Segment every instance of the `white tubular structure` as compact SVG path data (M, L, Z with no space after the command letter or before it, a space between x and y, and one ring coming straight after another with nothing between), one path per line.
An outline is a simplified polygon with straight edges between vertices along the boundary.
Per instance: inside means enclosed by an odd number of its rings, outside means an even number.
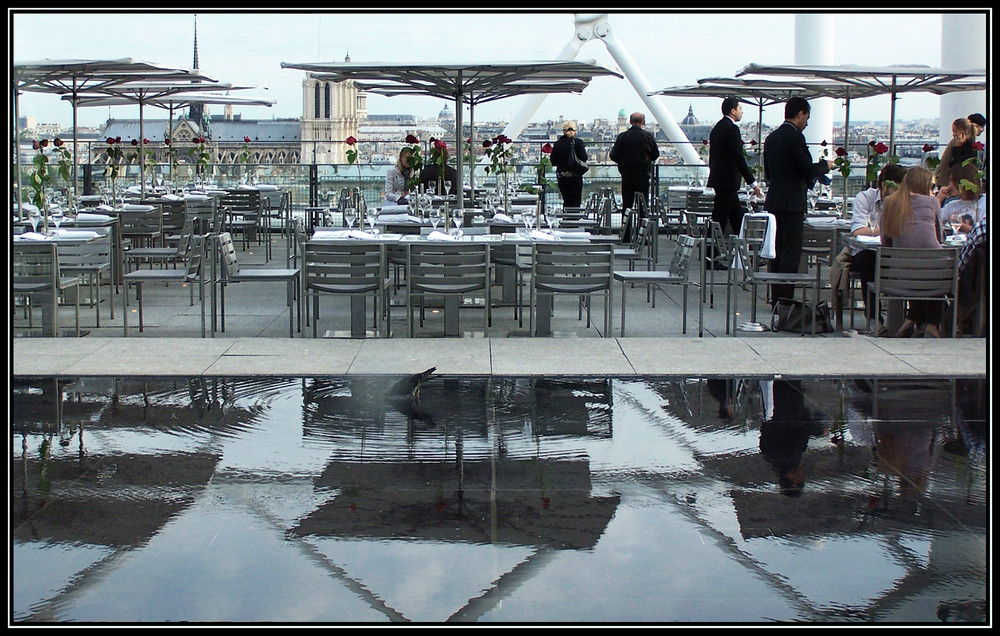
M690 142L658 97L648 95L654 90L626 50L613 34L606 14L574 14L576 27L574 36L559 55L558 60L570 60L575 58L584 44L596 38L602 41L624 74L666 134L669 141L674 142L685 163L699 166L705 166L697 150ZM523 105L504 130L504 134L513 139L517 137L545 99L545 95L537 95L529 98Z

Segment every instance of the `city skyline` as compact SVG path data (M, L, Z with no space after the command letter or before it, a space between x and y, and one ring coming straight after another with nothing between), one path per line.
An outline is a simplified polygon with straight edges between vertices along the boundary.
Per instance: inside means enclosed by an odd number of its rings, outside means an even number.
M556 58L574 33L573 13L546 12L503 14L485 12L365 13L242 13L205 11L197 14L199 69L213 78L236 85L267 86L267 90L245 91L277 102L273 108L237 108L245 119L301 118L303 72L280 68L280 62L333 61L395 61L433 62L454 61L458 49L464 61L502 61ZM654 89L692 83L703 77L732 76L748 63L793 64L794 12L715 12L630 12L609 14L609 25ZM14 62L46 58L99 59L129 57L170 66L192 67L195 12L12 12L11 37ZM832 12L836 64L906 64L940 65L941 13L882 13ZM615 78L596 78L581 95L548 96L531 121L615 119L620 110L649 112L628 81ZM421 118L434 117L448 101L427 97L388 97L368 95L369 114L410 114ZM55 94L22 93L19 112L41 123L72 124L72 108ZM939 118L939 97L927 94L905 94L896 103L896 121ZM676 121L682 120L691 105L698 120L715 121L721 99L660 97ZM851 122L888 120L891 107L888 95L851 101ZM137 118L136 107L79 108L79 122L82 127L98 127L109 118ZM525 100L516 97L476 107L476 121L508 121ZM583 45L577 59L592 59L609 68L618 69L608 50L596 41ZM764 124L781 123L780 104L764 109ZM884 37L888 19L909 35L905 38ZM833 108L834 125L843 121L843 107ZM735 42L739 51L717 46L718 42ZM756 120L756 108L747 108L744 117Z

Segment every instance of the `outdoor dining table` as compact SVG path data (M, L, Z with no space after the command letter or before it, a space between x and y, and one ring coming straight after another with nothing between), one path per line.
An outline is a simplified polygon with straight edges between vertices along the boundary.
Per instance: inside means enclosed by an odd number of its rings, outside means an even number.
M27 232L13 235L12 240L16 242L21 241L37 241L54 242L58 244L82 244L94 242L101 238L99 233L91 231L61 228L57 231L53 230L48 234L44 234L36 232ZM42 319L42 335L50 337L56 334L58 327L58 307L53 305L51 296L47 294L42 294L40 304ZM79 293L78 289L72 289L73 294Z

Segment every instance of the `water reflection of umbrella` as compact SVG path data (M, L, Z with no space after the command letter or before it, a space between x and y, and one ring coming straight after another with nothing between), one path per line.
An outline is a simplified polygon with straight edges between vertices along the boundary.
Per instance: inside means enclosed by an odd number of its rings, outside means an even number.
M985 90L985 69L947 69L918 65L861 66L855 65L766 65L751 63L738 73L737 77L755 74L760 75L774 75L803 78L822 78L847 84L866 90L875 91L869 94L891 94L889 147L892 151L894 140L895 108L896 95L901 92L929 92L940 95L948 92L971 90Z
M22 91L67 94L73 102L73 132L74 136L73 181L75 186L77 171L76 143L77 139L77 115L75 98L86 92L99 92L112 86L124 83L155 78L162 80L196 80L215 84L214 80L195 71L165 67L128 58L110 60L52 59L13 63L12 70L14 98L14 111L15 153L17 169L17 198L19 209L22 202L18 134L18 96Z
M529 61L513 62L455 64L329 63L281 63L282 68L298 69L317 74L332 81L354 80L374 83L381 91L424 95L455 100L457 172L459 183L463 182L463 163L461 146L463 102L473 104L523 94L544 92L547 84L555 92L565 91L580 92L593 77L600 75L622 76L593 62L577 61ZM458 197L459 210L464 207L464 197ZM470 184L475 185L470 174Z
M257 106L271 107L276 103L274 100L237 96L226 94L215 94L206 92L193 94L179 93L146 100L145 104L169 110L168 129L172 131L173 114L175 109L188 107L194 104ZM87 95L79 97L76 105L83 106L113 106L134 104L135 101L126 96ZM244 90L252 87L233 87L229 90ZM171 163L171 172L174 167Z

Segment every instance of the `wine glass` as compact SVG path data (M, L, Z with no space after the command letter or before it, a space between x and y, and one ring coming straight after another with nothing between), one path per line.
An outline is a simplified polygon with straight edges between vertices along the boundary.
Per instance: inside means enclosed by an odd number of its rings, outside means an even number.
M353 224L357 218L357 209L353 207L348 207L344 209L344 219L346 220L349 229L353 227Z
M444 183L445 194L446 198L450 198L451 188L452 190L452 184L450 180L446 180Z
M379 232L375 227L379 212L378 208L373 208L368 211L367 217L371 228L371 233L376 236Z
M432 208L428 212L428 218L431 223L434 230L436 230L437 226L441 219L441 210L438 208Z
M960 213L954 211L949 217L949 225L951 226L954 236L958 234L962 224L961 217Z
M32 208L29 213L28 218L32 226L32 231L37 233L37 228L38 224L41 220L41 215L39 210Z
M876 235L876 228L878 228L878 220L875 209L868 215L868 224L871 231L871 235L874 236Z
M528 234L535 223L536 213L534 208L527 208L521 212L522 220L525 226L525 234Z
M461 228L464 220L463 218L463 214L461 210L456 210L454 215L452 217L452 221L454 225L454 229L452 233L457 237L461 237L463 234Z
M552 206L550 206L545 215L546 221L550 231L551 232L558 228L560 219L561 210Z
M60 225L64 220L64 214L60 208L55 208L50 214L50 218L55 225L55 232L57 236L58 234Z

